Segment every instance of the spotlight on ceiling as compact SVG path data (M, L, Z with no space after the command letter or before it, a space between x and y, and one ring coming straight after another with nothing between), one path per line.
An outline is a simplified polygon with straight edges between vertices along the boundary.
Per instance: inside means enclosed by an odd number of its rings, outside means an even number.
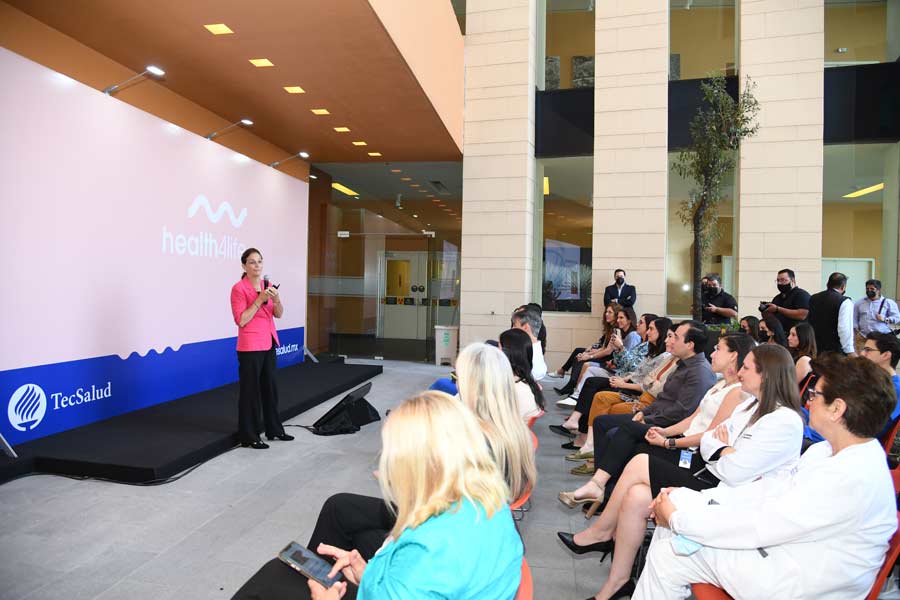
M310 157L309 153L305 151L301 151L284 159L270 163L268 166L273 167L277 167L282 164L295 158L301 158L305 159ZM311 175L312 178L317 178L315 177Z
M137 79L149 74L159 78L163 77L166 74L164 70L154 65L148 65L145 70L117 84L108 87L103 90L103 93L109 95L117 91L123 86Z
M248 126L248 127L254 124L252 120L244 118L227 126L221 129L215 131L204 137L209 140L213 139L222 133L232 128L236 127L240 125Z

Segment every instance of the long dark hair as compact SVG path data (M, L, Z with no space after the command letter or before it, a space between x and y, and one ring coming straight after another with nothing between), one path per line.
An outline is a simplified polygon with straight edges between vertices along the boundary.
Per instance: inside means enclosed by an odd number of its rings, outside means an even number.
M251 254L255 253L259 255L261 260L262 258L261 252L257 249L252 247L246 249L241 256L241 261L242 265L246 264L247 260ZM243 271L241 279L246 278L247 274Z
M812 359L816 358L817 354L817 348L814 329L808 322L801 322L793 327L798 339L798 348L788 348L795 362L801 357L806 356Z
M672 320L666 317L660 317L653 320L652 323L655 327L658 333L657 343L649 345L648 356L652 358L657 356L665 352L667 335L672 326Z
M774 342L782 347L787 348L787 339L786 334L779 320L770 314L766 314L763 319L763 320L770 335L770 342L774 337Z
M532 376L533 360L533 348L531 340L527 333L520 329L508 329L500 334L499 339L502 350L509 360L514 375L527 384L534 396L536 404L543 410L545 405L544 399L541 389Z
M790 354L784 347L771 344L763 344L753 348L750 352L754 357L756 365L756 372L762 375L762 379L756 403L756 410L749 423L754 423L764 416L775 411L780 405L792 409L799 413L801 406L794 362Z
M660 317L653 313L644 313L639 317L638 322L643 320L645 325L645 330L649 330L649 325L656 319Z
M623 306L619 306L616 310L616 318L620 314L625 314L626 318L629 320L630 326L627 330L623 330L622 333L623 338L631 332L634 331L637 324L637 319L636 315L634 311L631 307Z
M759 342L759 320L757 317L750 315L744 317L740 320L741 322L746 321L748 326L749 331L745 332L752 338L754 342Z
M737 353L736 367L739 371L742 367L746 356L754 347L755 341L750 336L742 332L729 332L719 338L723 340L730 351Z
M608 341L613 332L616 327L615 321L619 306L620 306L616 300L611 300L609 304L604 308L604 312L601 318L601 338L604 344ZM607 323L606 318L606 310L612 309L613 319L613 323L611 324Z

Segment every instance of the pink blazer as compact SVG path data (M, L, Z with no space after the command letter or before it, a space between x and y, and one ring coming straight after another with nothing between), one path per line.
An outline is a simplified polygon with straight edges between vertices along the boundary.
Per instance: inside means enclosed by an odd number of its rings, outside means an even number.
M274 303L270 300L266 301L247 324L242 327L239 324L242 313L257 299L259 295L247 278L243 278L232 287L231 294L231 305L234 321L238 326L237 351L265 351L272 348L272 337L276 345L280 345L273 315Z

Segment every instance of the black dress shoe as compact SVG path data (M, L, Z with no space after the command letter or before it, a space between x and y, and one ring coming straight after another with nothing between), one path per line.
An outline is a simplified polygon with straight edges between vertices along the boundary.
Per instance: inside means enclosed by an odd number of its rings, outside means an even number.
M270 447L265 443L260 440L258 440L250 443L241 443L241 447L248 447L254 449L267 449Z
M632 597L635 591L635 584L633 580L630 579L611 596L611 600L615 600L626 597ZM594 600L596 597L591 597L585 600Z
M270 441L275 440L287 441L291 441L295 439L294 436L284 433L274 436L266 436Z
M576 446L573 441L572 441L562 444L561 443L561 448L569 450L577 450L581 448L580 446Z
M549 428L551 431L560 435L570 438L574 438L575 434L561 425L550 425Z
M561 395L567 396L570 395L574 392L574 387L568 387L564 386L562 387L554 387L554 390Z
M557 534L560 539L568 549L577 554L584 554L590 552L602 552L603 554L600 560L602 562L608 554L612 552L615 544L614 540L609 540L583 546L577 544L574 540L574 534L566 532L558 532Z

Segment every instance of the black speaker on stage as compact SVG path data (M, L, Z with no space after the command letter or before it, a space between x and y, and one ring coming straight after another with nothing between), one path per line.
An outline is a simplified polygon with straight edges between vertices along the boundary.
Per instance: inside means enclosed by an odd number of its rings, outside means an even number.
M377 411L364 397L370 392L372 385L370 381L364 385L352 391L307 429L317 435L327 435L350 434L359 431L362 426L372 422L379 421L380 417Z

